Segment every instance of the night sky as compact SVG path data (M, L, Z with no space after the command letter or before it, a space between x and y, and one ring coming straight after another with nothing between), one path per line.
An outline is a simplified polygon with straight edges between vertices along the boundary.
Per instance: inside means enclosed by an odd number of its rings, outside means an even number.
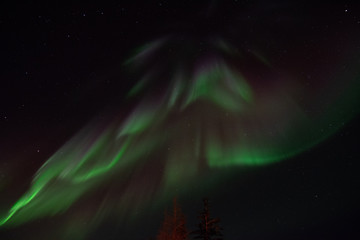
M188 230L195 230L203 196L209 198L211 215L220 218L225 240L266 239L359 239L359 204L360 198L359 157L360 53L360 4L355 1L343 1L337 4L305 3L301 1L230 1L117 1L90 3L19 1L0 3L0 239L148 239L156 237L166 209L170 209L175 196L187 219Z

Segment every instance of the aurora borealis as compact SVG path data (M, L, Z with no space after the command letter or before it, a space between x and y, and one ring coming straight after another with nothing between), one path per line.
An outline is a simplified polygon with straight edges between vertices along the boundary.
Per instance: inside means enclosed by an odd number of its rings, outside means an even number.
M192 19L180 18L162 32L156 16L144 16L144 21L152 19L156 35L124 30L126 34L135 33L131 39L144 38L130 43L131 51L125 46L114 48L119 52L105 61L111 67L95 67L102 58L96 57L86 70L102 72L91 80L79 80L79 88L67 99L68 103L55 105L64 112L68 111L69 117L62 130L56 130L62 123L59 117L44 123L45 128L40 135L42 143L49 141L47 155L26 157L26 153L16 152L16 140L9 141L4 156L20 156L15 160L5 159L0 173L9 176L0 181L0 194L6 197L0 201L0 228L7 240L12 233L22 240L31 233L30 239L47 239L56 232L58 239L94 239L107 229L116 227L120 239L132 239L124 226L134 229L162 213L176 195L187 207L207 195L219 204L247 201L243 206L251 205L251 209L263 209L266 204L273 206L258 214L263 219L258 221L265 234L278 221L263 223L277 208L287 220L284 224L292 231L295 219L304 224L306 213L291 215L276 204L286 201L284 206L295 204L293 200L285 201L280 194L263 202L256 189L243 191L247 183L254 186L266 176L285 168L303 165L305 156L338 136L349 123L353 123L359 113L360 39L359 24L344 19L341 26L332 14L338 11L339 5L331 6L322 19L306 6L297 13L295 4L244 3L232 10L230 6L213 1L212 4L198 7L204 22L197 19L195 9L192 18L199 22L191 25ZM315 212L314 222L328 221L324 209L337 201L339 186L329 189L328 199ZM310 168L293 176L309 173L321 161L314 157L306 160ZM291 190L295 195L310 192L314 183L309 180L299 192ZM341 165L345 169L355 163L342 163L342 159L333 159L329 166ZM52 43L64 48L66 54L80 54L66 49L77 45L62 45L59 39ZM42 116L54 114L51 100ZM311 29L313 22L326 27L321 31ZM328 177L327 166L321 165L319 177L322 184L321 171ZM36 164L26 170L26 161L36 158ZM90 47L92 40L86 40L82 51L90 51ZM78 64L75 60L59 57L57 61ZM217 20L225 11L231 14L222 22ZM336 215L349 212L333 206ZM353 178L353 172L347 173L343 171L344 179ZM59 26L52 26L60 33L63 25L68 26L60 21ZM236 9L252 17L244 18L236 13ZM60 79L57 84L48 84L46 92L59 85ZM19 144L24 148L33 144L29 140ZM79 72L69 67L69 75L76 76ZM280 12L275 22L272 7ZM14 174L19 169L26 175L22 178ZM297 204L296 212L301 212L305 204ZM230 233L238 223L234 222L228 225ZM32 79L46 73L34 67L38 72ZM4 125L4 137L12 132ZM58 133L62 141L51 143ZM72 88L74 83L64 81L65 87ZM280 192L279 187L272 186L269 191ZM92 14L103 15L101 10L92 10ZM357 186L358 180L354 179L349 188ZM277 183L275 174L267 181ZM145 232L150 234L157 231L149 227ZM138 234L134 239L152 237ZM229 212L223 205L218 212ZM333 149L322 150L330 156ZM71 105L75 105L74 110L64 110ZM36 116L33 111L29 109L28 116ZM32 94L23 97L31 102ZM99 52L107 50L104 46L95 51ZM38 66L46 58L39 57ZM342 202L351 204L356 198ZM357 9L351 4L354 17ZM214 24L214 28L207 29L207 24ZM249 229L248 239L254 239ZM19 131L14 139L22 138ZM38 104L45 102L44 94ZM98 21L102 27L108 22ZM84 21L78 27L90 24ZM263 196L272 195L263 190ZM108 21L117 15L113 12ZM239 239L228 235L227 239ZM14 111L13 116L22 115ZM85 109L82 117L80 109ZM48 229L41 230L44 224Z

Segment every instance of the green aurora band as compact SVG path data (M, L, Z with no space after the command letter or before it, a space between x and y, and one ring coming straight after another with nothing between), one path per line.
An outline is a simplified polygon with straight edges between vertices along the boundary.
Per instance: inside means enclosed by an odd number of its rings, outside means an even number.
M336 73L335 78L350 79L349 84L331 98L326 105L315 107L324 109L321 114L314 114L304 106L299 105L295 94L297 87L296 81L288 78L283 83L282 87L273 86L272 91L263 91L239 70L228 58L234 58L236 52L231 45L221 41L208 41L209 54L199 60L191 61L192 68L180 62L170 69L165 63L164 69L168 69L170 77L164 92L154 97L144 99L125 120L117 118L107 125L92 122L71 139L50 158L43 165L35 174L30 189L0 219L0 226L15 226L39 218L63 213L82 197L112 181L118 182L122 189L120 198L114 207L119 214L136 209L147 203L157 201L167 194L168 190L181 183L195 179L201 171L211 168L261 166L289 158L308 149L329 137L356 113L352 110L358 105L357 92L359 87L354 82L359 75L357 71L349 72L347 77ZM148 44L125 64L140 71L143 76L128 94L128 101L134 96L143 93L158 76L159 65L153 59L167 47L171 41L165 38ZM250 56L265 68L270 68L268 60L256 53ZM154 64L154 70L146 71L147 64ZM248 57L239 55L239 61L246 61ZM338 115L338 109L343 109L342 114ZM185 61L187 57L179 57ZM102 211L99 207L97 214Z

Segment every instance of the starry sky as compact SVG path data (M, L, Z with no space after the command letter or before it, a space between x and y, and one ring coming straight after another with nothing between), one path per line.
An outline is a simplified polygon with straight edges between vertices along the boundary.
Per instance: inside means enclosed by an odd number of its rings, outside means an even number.
M89 139L95 138L99 128L110 133L124 122L150 119L144 137L158 141L161 131L170 132L172 141L162 149L149 153L146 161L136 162L124 173L121 166L109 173L110 177L82 188L70 187L75 199L69 206L53 212L47 210L14 226L0 227L0 239L47 239L54 234L65 232L59 239L147 239L156 236L166 208L171 208L172 198L176 196L186 216L189 230L195 227L202 197L209 197L211 214L221 219L225 239L348 239L358 233L359 195L360 180L358 174L360 153L358 149L359 124L360 52L360 4L355 1L343 1L337 4L305 3L301 1L116 1L88 3L21 1L0 4L0 82L0 221L18 199L31 188L33 179L37 172L52 156L56 156L55 166L74 162L69 158L62 160L58 155L64 145L69 155ZM245 122L242 114L233 114L246 123L228 122L230 128L239 126L251 131L254 127L246 122L271 122L280 129L277 136L284 134L289 137L287 142L276 139L275 144L269 140L271 135L259 134L247 145L254 148L267 146L275 150L276 160L244 167L231 160L222 161L223 166L213 168L211 162L192 173L192 165L180 157L164 158L161 165L153 162L166 150L180 156L191 145L184 136L185 128L180 119L188 119L194 125L212 124L220 112L211 107L205 109L202 102L179 117L179 125L163 119L161 114L152 117L151 112L164 113L158 101L145 111L140 107L143 100L157 98L176 81L169 78L175 64L181 63L179 76L186 78L198 58L215 48L227 61L216 70L207 60L204 67L196 69L201 77L230 71L229 62L244 75L260 103ZM171 165L181 176L164 187L154 180L147 183L149 178L158 180L159 170L169 160L177 162ZM39 204L51 203L53 196L61 198L70 192L61 186L55 185L39 200ZM128 98L135 85L147 75L153 76L136 97ZM149 199L141 203L141 207L135 207L127 200L129 195ZM112 152L104 146L113 145L107 134L99 144L100 152ZM206 99L221 105L216 97L217 90L208 90ZM312 121L299 120L295 107L304 111ZM208 142L219 144L227 137L213 136ZM184 48L177 40L179 35L188 39ZM165 37L166 41L158 51L156 41ZM143 61L141 53L156 52ZM37 210L30 208L24 215L32 215ZM196 106L203 110L204 115L199 117ZM143 186L153 189L157 194L151 194ZM208 43L215 39L221 39L216 45ZM218 151L229 159L233 156L224 152ZM265 150L258 158L270 154ZM243 57L238 61L234 51ZM183 80L184 84L192 85L190 80ZM246 93L240 91L240 95L246 99ZM295 100L289 104L283 104L290 99ZM153 75L152 68L160 70ZM139 130L129 127L131 133ZM180 131L172 131L175 125ZM267 124L262 130L268 130ZM139 151L130 147L130 151Z

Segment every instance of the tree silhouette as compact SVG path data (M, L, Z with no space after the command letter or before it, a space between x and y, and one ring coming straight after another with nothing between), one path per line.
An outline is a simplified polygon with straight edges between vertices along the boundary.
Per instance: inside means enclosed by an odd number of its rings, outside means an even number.
M220 218L211 218L209 212L209 208L208 199L204 198L203 201L204 206L203 210L198 217L200 220L200 222L198 226L198 230L193 231L192 234L195 235L195 239L212 240L222 240L222 232L221 234L222 229L219 225Z
M180 208L177 204L176 199L175 197L174 199L172 216L165 211L164 217L164 221L161 227L157 236L157 240L186 240L187 238L188 233L185 224L185 217Z

